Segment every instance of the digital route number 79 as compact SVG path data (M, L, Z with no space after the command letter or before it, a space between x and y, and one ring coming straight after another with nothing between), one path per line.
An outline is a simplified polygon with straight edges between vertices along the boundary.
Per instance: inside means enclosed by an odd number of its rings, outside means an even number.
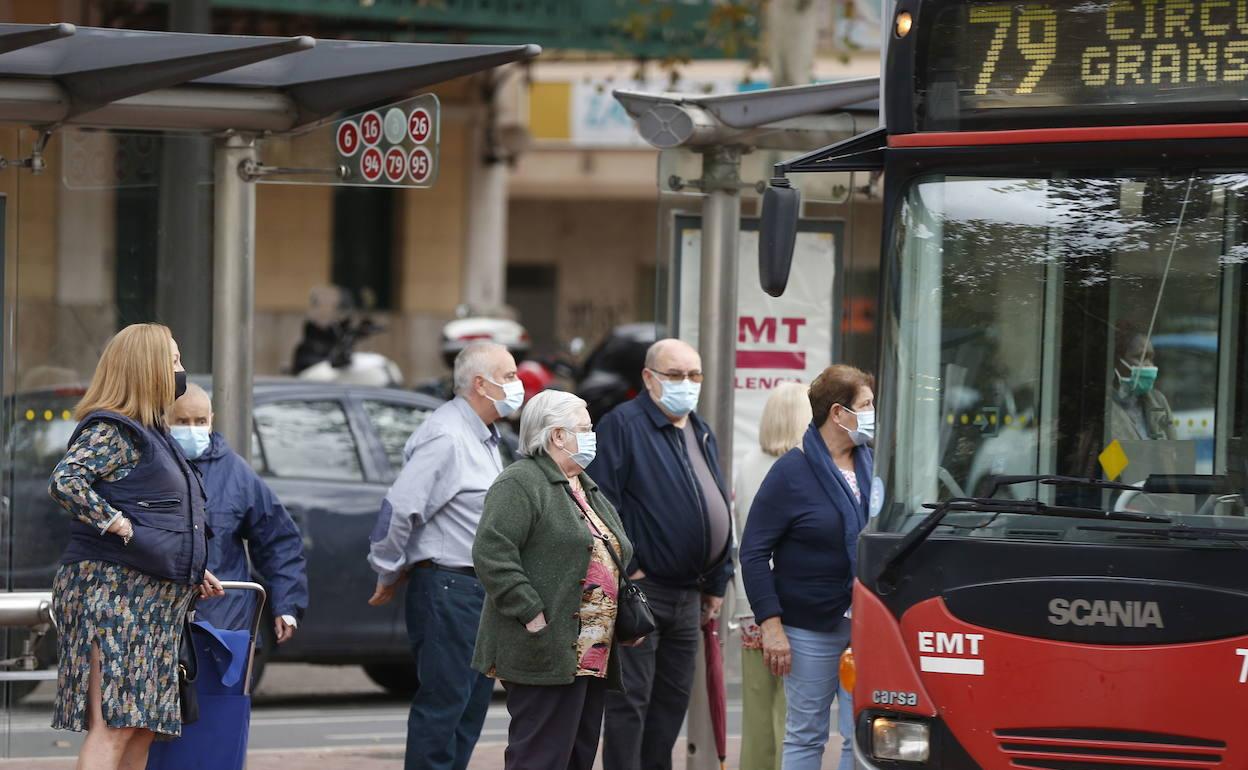
M975 95L987 95L1003 52L1012 37L1021 56L1031 63L1030 70L1016 88L1015 93L1020 95L1031 94L1057 58L1058 20L1055 11L1045 7L1026 7L1020 10L1010 5L977 6L971 9L969 21L973 24L990 24L995 26L989 49L984 57L974 91Z
M1239 682L1242 684L1248 683L1248 649L1237 649L1237 655L1243 658L1242 666L1239 678Z

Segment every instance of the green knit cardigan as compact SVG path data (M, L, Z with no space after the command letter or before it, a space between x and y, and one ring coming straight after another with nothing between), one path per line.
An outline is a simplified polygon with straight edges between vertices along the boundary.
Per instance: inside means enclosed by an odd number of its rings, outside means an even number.
M578 662L576 655L583 587L594 541L570 490L569 480L550 457L543 453L518 460L502 472L488 491L473 549L474 566L487 594L472 663L476 670L508 682L529 685L564 685L573 683ZM579 477L589 503L622 547L622 563L628 565L633 550L617 512L588 475L582 472ZM616 690L620 687L618 650L612 648L608 669L608 684ZM543 612L548 625L536 633L528 632L525 625Z

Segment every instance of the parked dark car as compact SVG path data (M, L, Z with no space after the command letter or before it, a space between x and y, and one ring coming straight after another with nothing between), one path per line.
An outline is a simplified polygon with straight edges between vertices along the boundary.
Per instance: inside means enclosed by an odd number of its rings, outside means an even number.
M279 648L273 643L271 618L262 624L265 635L257 650L257 678L267 660L330 664L359 664L380 685L396 692L408 691L414 682L401 601L374 608L366 603L375 586L375 576L366 561L370 536L383 497L402 466L404 444L427 415L443 403L436 398L408 391L268 378L255 383L251 463L287 507L302 532L309 573L310 606L293 639ZM22 393L4 403L12 412L13 430L2 455L13 462L12 495L6 507L12 515L4 539L22 546L11 550L10 570L0 570L0 590L50 588L67 535L66 514L47 496L49 475L64 453L75 426L71 412L84 391L78 387ZM504 463L514 458L515 435L504 427ZM44 643L40 652L54 651L54 646Z

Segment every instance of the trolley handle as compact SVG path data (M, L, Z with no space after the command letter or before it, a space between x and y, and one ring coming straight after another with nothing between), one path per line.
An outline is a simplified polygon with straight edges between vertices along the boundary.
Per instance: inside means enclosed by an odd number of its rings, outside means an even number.
M250 631L249 646L249 653L244 683L244 695L250 695L255 647L259 634L260 624L263 617L263 611L267 598L267 593L263 586L257 583L248 581L220 581L223 589L227 592L233 590L251 591L258 594L258 600L255 605ZM194 609L199 600L197 593L190 609Z

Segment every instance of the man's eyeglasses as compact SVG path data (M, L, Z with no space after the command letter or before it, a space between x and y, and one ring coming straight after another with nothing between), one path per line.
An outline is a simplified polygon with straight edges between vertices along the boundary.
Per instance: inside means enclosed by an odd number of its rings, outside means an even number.
M670 371L662 371L651 369L650 371L666 380L675 381L682 381L686 379L694 383L702 383L704 376L702 371L698 370L688 372Z

